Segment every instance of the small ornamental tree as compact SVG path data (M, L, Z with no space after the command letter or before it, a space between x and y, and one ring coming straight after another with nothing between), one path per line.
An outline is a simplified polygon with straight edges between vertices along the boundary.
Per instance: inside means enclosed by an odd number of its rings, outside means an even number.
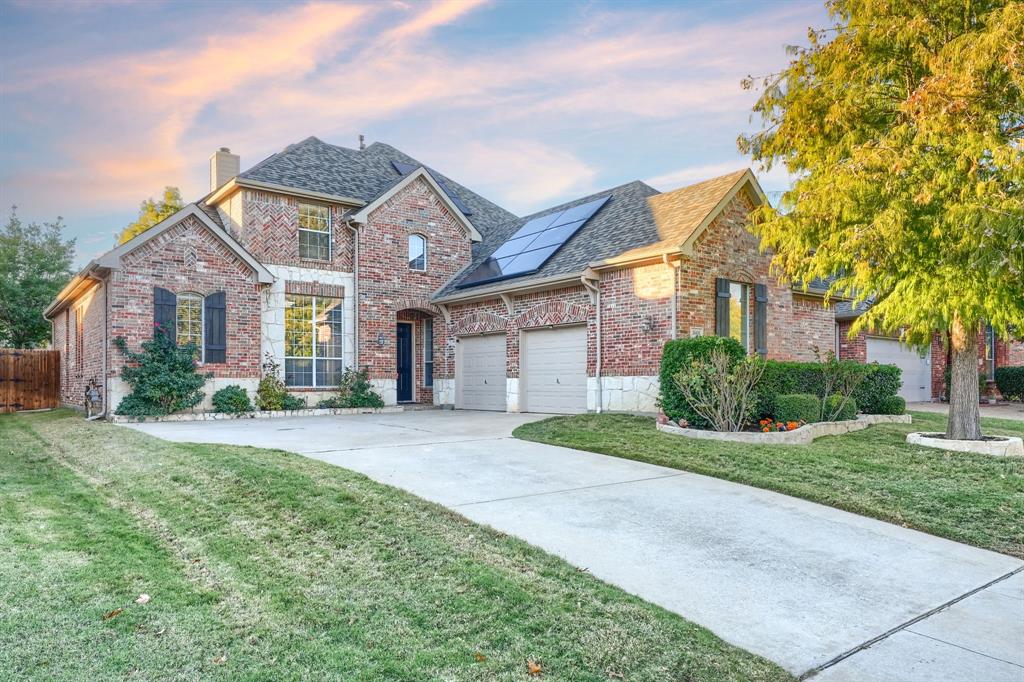
M132 392L123 399L115 411L119 415L142 416L160 416L191 408L202 401L204 393L200 390L212 374L202 374L197 371L195 358L197 349L194 344L177 345L160 326L154 324L154 335L152 339L142 342L142 351L131 351L123 337L113 339L114 344L125 356L128 362L122 369L121 378L132 387Z
M1003 0L900 2L893 0L829 0L825 3L835 25L809 32L809 48L790 48L793 58L783 71L763 78L754 111L763 123L762 130L740 138L739 147L768 169L781 162L797 180L783 195L779 211L765 205L753 213L754 231L774 254L775 269L798 282L836 276L830 292L873 303L854 323L850 333L876 329L897 334L912 345L928 344L934 330L950 331L952 376L947 437L959 439L981 438L977 373L978 335L984 320L1002 337L1024 326L1024 2ZM743 84L754 88L753 77Z

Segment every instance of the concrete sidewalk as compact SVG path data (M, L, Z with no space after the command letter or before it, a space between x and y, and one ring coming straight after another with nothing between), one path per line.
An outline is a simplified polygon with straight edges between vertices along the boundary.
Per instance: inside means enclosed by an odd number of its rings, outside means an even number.
M1003 403L994 405L983 404L979 406L980 413L983 418L989 417L994 418L1024 421L1024 405L1018 404ZM924 402L907 403L907 411L920 411L948 415L949 403Z
M171 440L230 443L282 448L352 469L446 506L474 520L525 539L614 584L703 625L726 640L775 661L797 675L815 675L824 680L891 681L977 680L1024 681L1024 578L1019 560L794 498L717 479L608 456L510 439L512 428L539 416L437 411L398 414L246 421L138 424L134 428Z

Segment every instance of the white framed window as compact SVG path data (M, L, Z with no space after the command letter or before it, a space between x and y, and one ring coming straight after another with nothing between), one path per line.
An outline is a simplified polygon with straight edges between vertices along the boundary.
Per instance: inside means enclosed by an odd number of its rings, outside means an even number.
M745 284L729 281L729 336L739 342L746 351L750 350L749 338L750 318L749 293L750 287Z
M433 356L434 352L433 345L433 320L430 318L425 318L423 324L424 362L424 387L432 387L433 383Z
M337 385L343 371L343 312L342 299L325 297L287 294L286 298L285 319L285 384L290 387L333 387Z
M332 229L330 207L322 205L299 203L298 210L298 221L299 257L305 259L331 261L331 243Z
M196 293L186 292L177 295L175 318L175 325L176 343L180 346L190 343L195 344L197 357L202 363L204 346L203 339L204 319L203 321L204 297Z
M427 239L422 235L413 233L408 236L408 247L409 269L417 271L425 271L427 268Z

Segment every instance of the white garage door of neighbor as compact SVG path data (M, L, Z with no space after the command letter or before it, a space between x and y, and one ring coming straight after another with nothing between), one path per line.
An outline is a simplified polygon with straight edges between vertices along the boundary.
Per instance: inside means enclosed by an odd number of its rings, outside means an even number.
M898 394L909 402L931 401L931 375L930 350L922 357L916 349L904 346L894 339L868 337L866 350L867 361L897 365L902 371L902 386Z
M584 325L524 332L524 361L521 375L523 410L531 412L558 413L580 413L586 411L587 385L586 363L587 359L587 330Z
M456 407L462 409L492 410L505 411L507 407L506 402L506 341L504 333L479 336L463 337L458 340L456 358Z

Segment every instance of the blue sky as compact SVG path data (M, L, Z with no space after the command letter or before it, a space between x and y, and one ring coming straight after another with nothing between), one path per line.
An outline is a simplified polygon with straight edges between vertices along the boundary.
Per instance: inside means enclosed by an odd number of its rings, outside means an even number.
M667 190L751 164L736 151L736 135L748 129L753 94L740 89L740 78L776 70L786 63L785 45L806 43L807 28L828 21L820 2L504 2L492 1L323 3L137 2L130 0L57 2L0 0L0 207L17 204L23 219L44 221L62 215L78 244L80 264L110 248L116 233L136 215L138 202L172 184L180 187L187 201L205 194L208 156L223 145L242 155L243 169L309 134L339 145L356 146L358 134L394 145L519 214L638 178ZM784 189L787 177L778 170L759 175L766 190Z

